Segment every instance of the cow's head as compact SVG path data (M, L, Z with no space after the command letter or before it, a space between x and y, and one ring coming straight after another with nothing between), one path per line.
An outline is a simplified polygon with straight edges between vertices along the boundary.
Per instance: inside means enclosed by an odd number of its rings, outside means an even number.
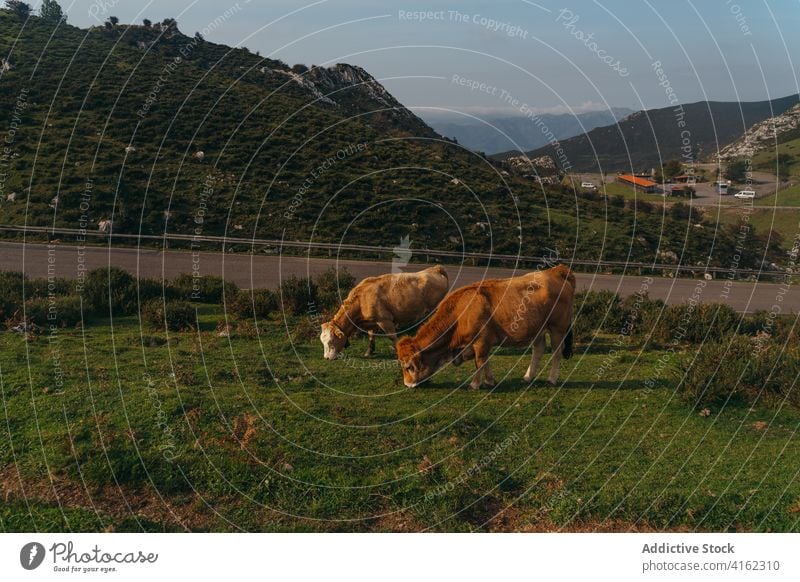
M343 331L333 322L322 323L321 329L320 340L323 345L324 351L324 358L328 360L334 360L337 356L348 344L347 338Z
M426 380L438 370L444 362L441 357L435 357L431 354L422 351L418 345L409 337L404 337L396 345L397 356L402 371L404 384L409 388L413 388Z

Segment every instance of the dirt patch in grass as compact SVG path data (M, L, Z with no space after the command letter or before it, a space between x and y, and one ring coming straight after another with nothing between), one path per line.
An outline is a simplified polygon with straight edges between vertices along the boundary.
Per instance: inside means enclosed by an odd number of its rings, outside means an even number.
M140 518L165 525L170 529L184 529L188 531L207 530L215 517L200 500L191 495L180 502L165 499L156 493L145 490L135 490L127 486L105 487L89 489L74 481L51 474L49 481L44 479L33 481L22 479L15 466L7 466L0 469L0 497L7 503L18 501L35 501L58 505L69 508L80 508L111 517L113 521L107 524L106 531L114 531L116 524L132 517Z

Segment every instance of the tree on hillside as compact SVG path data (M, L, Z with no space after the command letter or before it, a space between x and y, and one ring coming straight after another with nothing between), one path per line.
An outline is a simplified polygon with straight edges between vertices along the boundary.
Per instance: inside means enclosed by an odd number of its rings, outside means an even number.
M681 174L683 170L681 162L677 159L670 159L664 166L663 170L663 174L665 178L670 179Z
M150 28L152 24L152 21L146 18L144 19L143 20L143 26L146 28Z
M119 21L118 17L114 16L111 16L108 18L108 22L114 27L116 27L118 25Z
M178 32L177 21L173 18L166 18L162 21L161 26L162 30L165 31L167 36L171 36Z
M39 13L41 18L46 21L55 23L67 20L60 5L54 0L43 0Z
M750 164L746 160L740 159L727 164L726 175L729 180L740 183L745 182L750 174L751 170Z
M26 3L19 0L5 0L5 8L15 13L18 17L23 18L28 18L31 12L31 8L29 4Z

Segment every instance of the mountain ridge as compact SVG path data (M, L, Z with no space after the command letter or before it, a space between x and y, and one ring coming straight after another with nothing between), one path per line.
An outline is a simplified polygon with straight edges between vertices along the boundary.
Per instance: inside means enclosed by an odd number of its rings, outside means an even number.
M599 126L610 124L633 112L626 108L612 108L608 110L592 111L574 114L568 113L559 114L543 113L536 116L541 125L534 124L528 117L520 115L489 115L474 119L467 117L430 117L426 122L440 134L457 140L460 145L491 155L508 150L516 145L526 150L537 148L547 144L550 131L558 139L569 138Z
M717 151L742 136L749 127L772 116L780 114L799 102L800 95L795 94L771 100L746 102L705 101L637 111L617 122L562 141L557 145L562 148L574 171L608 172L649 170L660 166L671 158L678 158L687 163L694 163L716 155ZM552 144L526 152L527 157L553 156L556 146ZM521 153L515 150L495 155L498 160Z

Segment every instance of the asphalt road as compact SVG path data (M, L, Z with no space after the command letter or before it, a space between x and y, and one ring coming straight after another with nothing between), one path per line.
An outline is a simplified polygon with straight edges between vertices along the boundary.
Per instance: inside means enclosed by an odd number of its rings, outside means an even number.
M194 256L189 252L129 248L85 247L81 256L76 246L14 243L0 243L0 271L24 271L30 278L47 277L49 267L57 277L77 278L81 264L89 269L111 265L122 268L139 276L170 279L180 274L197 271L202 275L222 276L243 288L276 287L282 279L292 274L302 276L315 275L337 264L336 260L287 256L227 254L204 252ZM645 276L577 273L578 289L611 290L625 296L635 293L645 285L650 297L663 299L668 303L680 303L688 300L699 292L699 300L703 302L725 302L738 311L770 310L777 304L783 313L800 312L800 286L791 286L786 290L773 283L730 282L720 279L708 282L690 279L655 278L650 282ZM515 273L510 269L486 269L481 267L446 265L452 286L456 287L485 278L507 277ZM338 264L345 267L359 279L389 272L392 265L377 261L339 260ZM420 270L424 265L412 264L404 270Z

